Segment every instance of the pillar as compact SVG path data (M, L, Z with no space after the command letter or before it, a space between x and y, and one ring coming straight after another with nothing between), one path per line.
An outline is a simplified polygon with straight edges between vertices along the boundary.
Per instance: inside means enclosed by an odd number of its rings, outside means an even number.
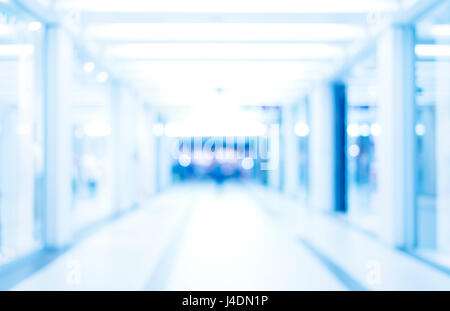
M112 117L113 151L114 188L115 204L114 210L121 211L130 208L138 203L138 161L137 132L138 128L137 115L137 100L129 91L125 89L115 80L111 85Z
M437 197L436 206L437 230L436 234L437 240L437 247L440 252L450 254L450 141L448 136L450 132L450 101L449 80L448 76L450 71L450 59L444 57L436 59L436 139L436 155ZM437 44L450 44L450 39L440 39Z
M294 195L298 189L299 173L299 163L298 159L299 147L299 140L294 131L296 120L296 106L284 106L282 112L282 124L281 128L282 144L282 149L281 154L282 162L283 192L290 195Z
M393 25L381 35L377 44L378 88L379 99L378 104L379 120L382 130L377 148L378 166L378 183L381 221L382 227L380 231L381 236L387 243L399 247L411 247L414 242L415 177L414 172L415 136L414 132L415 122L415 93L414 70L415 65L414 44L414 30L411 26Z
M165 190L172 182L172 164L175 160L173 157L173 150L175 138L164 135L159 136L155 137L155 144L156 160L155 158L156 169L155 173L156 177L156 188L158 192ZM160 114L156 118L158 124L166 124L165 120L164 120Z
M152 110L142 102L139 103L138 122L138 134L139 164L138 176L139 184L139 193L140 201L144 203L152 195L156 192L156 154L155 150L156 146L156 138L154 128L156 122Z
M72 142L71 93L73 57L73 49L72 42L67 33L54 24L46 27L45 47L47 51L45 62L45 86L46 90L45 103L45 152L46 156L45 167L46 188L45 195L46 206L45 211L45 227L44 238L46 247L53 248L61 248L70 243L72 235L72 160Z
M331 211L333 208L333 200L334 194L332 173L334 169L333 161L332 136L333 129L332 124L332 113L331 90L329 86L324 83L315 87L311 95L311 99L310 114L311 122L310 126L311 130L310 135L310 176L309 174L310 195L309 200L311 207Z

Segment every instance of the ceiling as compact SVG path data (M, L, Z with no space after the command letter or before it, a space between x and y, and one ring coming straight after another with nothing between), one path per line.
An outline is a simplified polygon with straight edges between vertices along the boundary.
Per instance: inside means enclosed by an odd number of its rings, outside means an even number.
M114 75L132 84L152 106L229 105L282 105L295 103L317 81L333 74L339 67L352 48L367 37L379 24L414 4L417 0L320 0L310 1L288 0L269 1L265 0L230 0L226 1L208 0L173 0L163 1L131 0L124 1L104 0L35 0L63 17L64 22L74 29L88 46L111 65Z

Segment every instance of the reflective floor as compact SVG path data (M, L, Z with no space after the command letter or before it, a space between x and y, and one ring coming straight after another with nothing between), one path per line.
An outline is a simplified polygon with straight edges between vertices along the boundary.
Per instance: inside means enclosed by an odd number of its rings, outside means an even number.
M340 219L318 211L312 211L295 200L255 185L227 184L220 186L213 184L193 184L174 187L149 201L148 206L133 211L96 229L46 266L33 273L11 288L15 290L335 290L450 289L450 276L400 251L396 251Z

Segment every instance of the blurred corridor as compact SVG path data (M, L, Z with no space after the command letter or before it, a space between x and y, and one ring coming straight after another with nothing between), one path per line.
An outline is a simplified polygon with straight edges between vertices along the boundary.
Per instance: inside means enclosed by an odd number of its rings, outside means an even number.
M184 289L359 290L450 289L450 0L277 0L167 0L159 2L140 0L0 0L0 289L134 289L161 290Z

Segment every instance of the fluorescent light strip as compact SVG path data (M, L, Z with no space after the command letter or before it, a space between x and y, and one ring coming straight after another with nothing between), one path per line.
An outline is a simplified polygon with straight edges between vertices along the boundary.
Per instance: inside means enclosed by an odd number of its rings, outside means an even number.
M0 24L0 36L10 36L13 32L13 27L9 25L4 25Z
M424 44L420 44L415 46L415 52L418 57L450 57L450 44L438 44L430 45Z
M63 10L107 11L114 12L131 12L135 11L146 12L294 12L317 13L330 13L334 12L345 13L357 13L377 11L395 11L401 8L399 1L383 0L342 0L338 1L334 0L317 0L313 1L281 0L276 1L268 0L230 0L226 1L218 0L193 0L189 1L181 0L152 1L132 0L66 0L64 1L56 1L56 8Z
M9 45L0 45L0 56L28 56L33 54L34 52L34 46L31 44L13 44Z
M327 59L339 57L343 51L341 48L332 45L320 44L127 44L113 46L107 49L106 55L115 58L138 59L250 59Z
M264 124L257 122L240 123L220 124L210 124L188 123L182 123L175 122L165 125L165 134L169 137L234 137L257 136L262 136L267 132L267 128Z
M112 24L100 25L87 27L86 36L97 39L116 40L167 41L274 41L278 42L283 41L311 41L315 42L322 41L345 41L355 40L364 36L366 30L361 26L357 26L337 24L323 24L319 23L311 24L276 24L254 23L234 23L230 24L216 23L116 23Z
M419 26L417 31L419 36L420 37L425 38L429 37L434 38L446 38L450 37L450 25L444 24L440 24L438 25L429 25Z

